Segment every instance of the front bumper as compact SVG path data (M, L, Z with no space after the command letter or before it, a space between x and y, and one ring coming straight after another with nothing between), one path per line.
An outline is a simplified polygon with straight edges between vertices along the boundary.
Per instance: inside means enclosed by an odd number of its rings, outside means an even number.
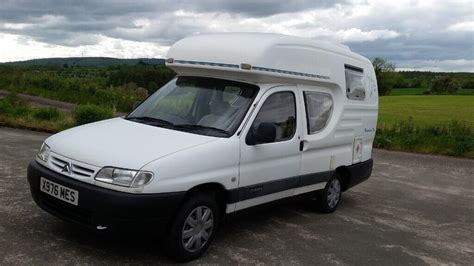
M48 212L64 220L86 226L94 229L98 226L106 227L108 229L115 229L119 228L128 229L145 229L150 232L157 233L162 233L176 213L181 202L185 196L185 192L149 194L134 194L115 191L99 187L79 181L73 179L50 170L34 161L29 164L27 176L32 196L37 205ZM64 186L77 190L79 193L79 201L77 206L64 202L40 191L40 176Z

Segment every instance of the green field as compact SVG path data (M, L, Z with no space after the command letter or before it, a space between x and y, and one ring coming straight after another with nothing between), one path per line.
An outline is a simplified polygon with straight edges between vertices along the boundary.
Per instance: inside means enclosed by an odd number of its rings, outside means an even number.
M387 126L396 124L402 121L408 121L412 117L414 125L430 125L444 123L454 120L467 123L474 128L474 97L469 96L447 95L407 95L405 96L384 96L380 97L379 106L379 126Z
M422 95L427 92L428 92L428 88L393 88L390 94L391 96L410 95ZM474 95L474 89L463 89L453 94L458 95Z
M422 95L423 93L424 92L428 90L425 88L395 88L390 92L391 96L410 95Z
M474 158L474 96L444 95L406 95L404 96L386 96L380 97L379 106L379 118L376 137L374 143L375 147L394 150L458 156Z

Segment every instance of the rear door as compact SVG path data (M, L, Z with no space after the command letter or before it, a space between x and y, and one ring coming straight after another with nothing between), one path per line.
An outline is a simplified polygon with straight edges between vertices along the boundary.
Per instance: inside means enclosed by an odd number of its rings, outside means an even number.
M294 189L298 182L298 176L300 172L301 154L299 147L301 130L301 120L299 116L300 100L296 87L292 86L279 86L271 89L265 93L258 103L256 108L242 133L241 142L241 150L239 190L239 201L236 205L236 210L242 209L277 199L287 197L293 195ZM247 143L246 139L250 131L255 132L262 123L269 123L274 125L276 129L275 139L272 143L256 144L254 145Z

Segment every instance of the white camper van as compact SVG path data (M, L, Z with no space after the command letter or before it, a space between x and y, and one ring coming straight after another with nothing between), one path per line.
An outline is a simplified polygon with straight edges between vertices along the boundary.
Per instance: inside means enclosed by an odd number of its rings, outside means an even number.
M333 212L341 200L342 192L369 178L372 168L372 149L378 113L378 94L375 74L370 60L350 51L349 47L283 35L239 33L192 36L179 41L170 48L166 65L176 71L177 76L145 100L126 116L89 124L70 129L49 137L42 146L36 158L28 167L28 178L33 198L41 208L61 218L99 230L109 230L121 227L150 232L163 232L169 254L179 260L189 260L198 257L208 248L224 215L268 202L298 195L311 195L313 205L323 212Z

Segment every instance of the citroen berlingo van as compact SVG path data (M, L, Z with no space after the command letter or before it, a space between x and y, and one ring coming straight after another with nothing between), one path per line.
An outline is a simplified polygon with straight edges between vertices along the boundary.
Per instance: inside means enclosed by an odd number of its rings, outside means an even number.
M375 74L370 61L352 51L346 46L283 35L248 33L230 33L228 34L200 35L180 40L169 49L166 65L176 71L177 76L145 100L126 116L93 123L66 130L45 139L35 160L29 164L27 173L33 199L42 209L65 220L99 230L111 230L122 227L162 233L168 254L179 260L189 260L199 257L209 246L224 215L268 202L298 195L312 195L313 205L326 214L332 212L339 206L342 192L369 178L372 168L372 149L378 113L378 94Z

